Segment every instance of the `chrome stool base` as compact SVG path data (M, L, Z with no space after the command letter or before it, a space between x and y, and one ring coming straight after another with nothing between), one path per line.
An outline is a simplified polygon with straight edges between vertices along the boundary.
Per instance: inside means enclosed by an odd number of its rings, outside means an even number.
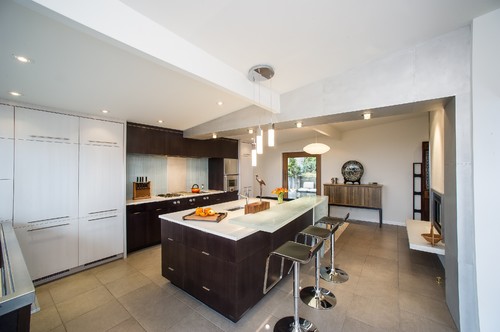
M294 317L292 316L289 316L281 318L274 327L274 331L277 332L283 332L306 331L315 332L319 331L315 325L311 322L303 318L299 318L299 328L296 329L294 325Z
M330 309L336 306L337 301L335 295L327 289L320 287L318 292L314 286L309 286L304 288L300 292L300 297L303 302L310 307L317 309Z
M349 277L349 276L345 271L341 270L343 269L335 268L333 272L330 266L326 267L321 267L320 272L320 277L324 280L328 282L338 283L342 283L348 281Z

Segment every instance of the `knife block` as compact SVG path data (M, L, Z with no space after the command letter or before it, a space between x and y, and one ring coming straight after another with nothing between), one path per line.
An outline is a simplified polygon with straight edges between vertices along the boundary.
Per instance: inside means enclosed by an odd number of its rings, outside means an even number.
M133 182L133 198L134 200L151 198L151 185L150 181L146 182Z

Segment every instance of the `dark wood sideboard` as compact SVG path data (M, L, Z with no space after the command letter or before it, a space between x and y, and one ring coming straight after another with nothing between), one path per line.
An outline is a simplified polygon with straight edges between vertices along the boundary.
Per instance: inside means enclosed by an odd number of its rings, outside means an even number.
M379 210L379 227L382 227L382 185L346 184L324 184L324 195L329 197L328 202L329 206L339 206L359 208Z

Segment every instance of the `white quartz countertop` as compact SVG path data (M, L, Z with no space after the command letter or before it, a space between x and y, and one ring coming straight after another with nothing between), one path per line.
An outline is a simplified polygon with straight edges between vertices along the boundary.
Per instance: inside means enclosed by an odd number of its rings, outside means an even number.
M173 213L166 214L158 216L162 219L166 220L209 233L234 240L238 240L250 235L259 231L274 232L295 219L304 213L325 201L327 196L310 196L278 204L276 200L266 200L270 202L270 209L253 214L244 215L244 208L234 211L227 211L235 207L243 207L247 203L244 199L213 205L210 206L217 212L227 212L228 216L219 222L183 220L183 216L193 213L196 209L190 209ZM251 198L248 203L259 202L258 198Z
M145 199L140 199L136 200L130 199L126 201L126 205L136 205L140 204L156 202L168 200L174 200L192 197L203 196L205 195L218 194L224 193L226 191L214 190L205 190L201 192L200 193L182 192L181 196L173 197L168 197L152 196L151 198Z

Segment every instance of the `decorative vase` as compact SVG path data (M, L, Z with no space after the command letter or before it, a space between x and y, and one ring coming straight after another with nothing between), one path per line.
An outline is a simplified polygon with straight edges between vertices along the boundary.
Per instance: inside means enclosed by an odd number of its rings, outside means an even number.
M278 197L278 204L282 204L283 202L284 197L284 193L279 193L277 197Z

